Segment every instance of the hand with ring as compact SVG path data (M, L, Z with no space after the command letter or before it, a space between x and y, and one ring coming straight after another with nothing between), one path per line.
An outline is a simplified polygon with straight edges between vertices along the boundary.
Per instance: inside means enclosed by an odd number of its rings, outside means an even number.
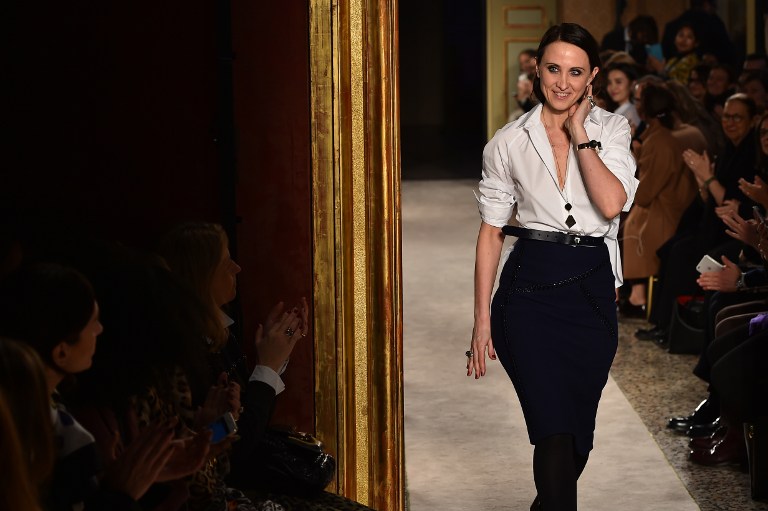
M288 311L284 311L284 303L280 302L273 307L264 325L259 325L256 332L255 343L260 365L268 366L278 373L289 357L298 339L305 337L307 328L306 319L308 313L306 300L302 298L301 309L296 307Z
M466 366L467 372L467 376L471 376L474 371L475 376L475 380L486 374L486 362L485 358L486 352L491 360L496 360L496 355L490 333L490 319L483 321L476 321L473 332L470 350L466 351L467 362Z

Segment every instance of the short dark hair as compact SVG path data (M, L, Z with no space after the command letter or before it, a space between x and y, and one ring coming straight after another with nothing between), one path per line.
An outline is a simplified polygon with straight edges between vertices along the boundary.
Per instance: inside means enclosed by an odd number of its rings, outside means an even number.
M674 96L665 86L648 83L643 89L641 95L641 108L646 118L650 119L655 118L659 120L661 124L670 130L674 125L674 118L672 114L675 110L675 100Z
M606 76L612 71L619 71L625 74L630 81L636 81L640 74L638 71L637 66L625 63L618 63L610 65L603 70Z
M93 289L89 281L77 270L57 264L50 263L25 266L11 274L0 283L0 335L22 341L32 346L47 365L56 368L52 356L53 349L62 342L73 344L77 343L79 335L93 316L96 301Z
M598 44L592 35L586 29L579 25L574 23L561 23L563 24L551 26L543 35L536 53L536 57L537 65L542 62L543 54L547 46L555 42L560 41L575 45L585 51L589 59L590 71L595 68L599 68L601 64ZM542 104L546 104L546 98L541 89L540 79L538 75L533 79L533 92ZM593 81L593 93L597 94L594 85Z

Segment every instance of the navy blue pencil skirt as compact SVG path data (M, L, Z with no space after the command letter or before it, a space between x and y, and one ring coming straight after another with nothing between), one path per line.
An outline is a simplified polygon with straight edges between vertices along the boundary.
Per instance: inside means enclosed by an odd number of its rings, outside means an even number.
M591 247L567 245L537 240L519 239L504 266L491 308L492 337L498 357L513 383L522 407L531 443L555 434L573 434L577 452L584 456L592 449L597 408L618 345L614 279L606 246Z

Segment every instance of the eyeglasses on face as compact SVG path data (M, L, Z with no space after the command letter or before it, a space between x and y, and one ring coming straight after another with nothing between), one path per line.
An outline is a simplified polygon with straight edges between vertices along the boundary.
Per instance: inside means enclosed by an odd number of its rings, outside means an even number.
M741 122L746 119L745 118L744 116L737 114L723 114L721 118L723 122L728 122L732 121L737 123Z

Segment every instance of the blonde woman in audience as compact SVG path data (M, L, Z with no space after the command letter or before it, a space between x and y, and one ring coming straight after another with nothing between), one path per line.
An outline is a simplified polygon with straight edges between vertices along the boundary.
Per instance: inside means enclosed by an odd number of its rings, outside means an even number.
M8 469L0 479L0 509L7 510L40 511L43 491L53 469L55 457L49 398L43 364L35 351L25 344L0 337L0 457Z

